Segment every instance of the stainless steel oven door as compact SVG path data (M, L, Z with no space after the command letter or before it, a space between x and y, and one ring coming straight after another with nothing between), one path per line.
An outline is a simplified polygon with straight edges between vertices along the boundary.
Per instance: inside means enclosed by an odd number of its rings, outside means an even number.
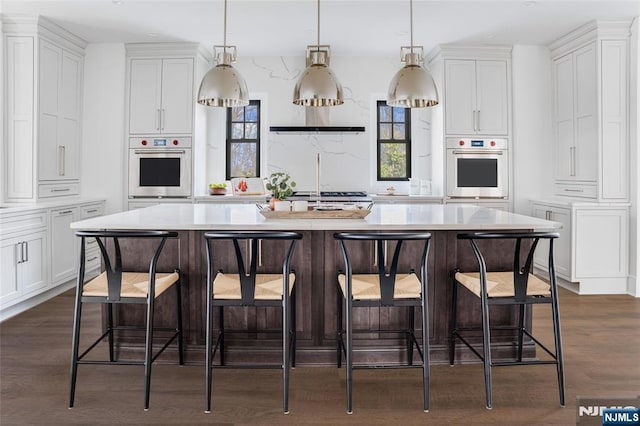
M493 150L485 149L476 151L468 149L447 149L447 196L451 198L508 198L509 189L508 150Z
M192 156L190 148L180 149L129 149L129 198L142 197L191 197L191 172Z

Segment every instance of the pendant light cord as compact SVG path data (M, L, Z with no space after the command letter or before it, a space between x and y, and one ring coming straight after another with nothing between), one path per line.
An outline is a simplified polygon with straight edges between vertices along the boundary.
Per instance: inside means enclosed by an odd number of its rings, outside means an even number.
M413 39L413 0L410 0L410 47L412 55L413 53L413 44L414 46Z
M320 0L317 0L317 50L319 53L320 49Z
M224 0L224 24L223 29L224 27L223 44L223 51L226 58L227 39L226 41L227 31L227 0Z

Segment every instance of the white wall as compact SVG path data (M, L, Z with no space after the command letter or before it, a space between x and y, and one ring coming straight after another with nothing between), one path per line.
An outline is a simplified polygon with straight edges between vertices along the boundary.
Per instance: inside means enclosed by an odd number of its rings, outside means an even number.
M640 162L640 109L639 105L640 99L640 26L638 16L631 27L630 60L630 74L631 78L630 85L630 145L631 166L630 171L631 175L630 190L632 204L630 209L629 272L628 293L640 298L640 256L639 252L640 242L639 210L640 194L640 173L638 169Z
M551 92L551 62L549 52L546 46L522 45L514 45L512 53L513 115L513 151L514 211L523 214L531 214L530 199L550 195L544 191L553 187L552 176L552 115Z
M315 159L317 153L321 153L321 172L322 190L362 190L377 191L389 184L376 184L375 167L375 99L385 99L389 81L402 64L392 58L332 56L331 67L344 89L345 104L329 108L331 125L365 126L366 132L358 134L296 134L298 135L268 133L268 127L275 125L305 125L305 108L292 104L293 90L298 77L304 68L304 57L302 52L298 57L240 57L236 66L246 81L252 98L260 100L263 111L261 175L264 177L275 171L286 171L297 181L299 190L315 190ZM428 111L415 109L412 113L412 175L417 178L431 179L431 150L429 140L430 119ZM209 137L207 155L207 178L211 182L224 180L225 149L224 113L213 112L210 116ZM408 192L408 182L393 185ZM197 181L196 187L203 188Z
M98 196L107 198L106 213L113 213L123 210L124 190L124 181L127 171L124 154L125 50L123 44L89 44L85 52L84 73L83 126L81 143L82 157L82 196Z

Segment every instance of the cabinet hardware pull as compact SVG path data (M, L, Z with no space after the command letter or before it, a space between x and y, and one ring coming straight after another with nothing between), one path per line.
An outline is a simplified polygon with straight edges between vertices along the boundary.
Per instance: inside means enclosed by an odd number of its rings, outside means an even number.
M160 130L164 130L165 113L165 109L162 109L161 111L160 126Z
M548 210L545 213L545 219L547 220L551 220L551 216L552 212Z
M453 154L457 155L464 154L472 154L476 155L477 154L481 154L486 156L499 155L503 155L503 151L499 150L495 150L475 151L468 150L466 151L459 151L455 150L454 149Z
M582 189L576 189L564 188L564 191L567 192L576 192L581 193L585 191Z
M67 210L65 211L59 212L59 215L65 215L69 214L73 212L73 210Z
M19 257L17 252L16 254L16 258L17 262L15 263L19 264L24 262L24 257L23 248L22 246L23 242L18 242L15 247L19 252Z
M473 130L476 131L476 110L473 110L472 115L473 113Z
M94 256L94 257L87 259L86 263L87 262L88 263L93 261L99 258L97 257L99 256Z
M66 192L71 190L71 188L54 188L53 190L52 188L50 192Z
M575 151L575 147L570 147L570 176L576 176L576 166Z
M90 209L92 210L87 210L86 213L93 213L98 212L98 209Z
M477 119L477 130L478 132L481 131L480 124L480 110L478 110L476 111Z
M156 118L156 130L160 130L160 109L157 109Z
M65 163L66 149L64 145L59 145L58 148L58 175L61 176L65 176L65 171L66 165Z
M135 155L136 154L184 154L186 150L169 149L165 149L167 150L134 150Z
M23 246L25 249L25 257L24 262L28 262L29 260L29 251L28 247L29 247L28 241L24 241L26 242L23 242Z

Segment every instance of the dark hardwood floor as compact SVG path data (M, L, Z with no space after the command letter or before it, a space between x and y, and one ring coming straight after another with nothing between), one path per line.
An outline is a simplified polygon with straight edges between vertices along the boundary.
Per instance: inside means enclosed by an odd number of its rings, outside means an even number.
M156 364L153 371L150 411L143 412L143 372L140 366L80 366L75 409L68 410L69 364L73 301L73 292L67 292L0 325L0 425L133 424L332 424L545 424L576 424L576 396L637 396L640 392L640 300L627 296L578 296L562 290L560 301L565 355L567 390L567 407L559 406L554 366L506 367L494 369L493 410L484 409L483 372L480 364L455 365L433 365L431 369L431 412L422 413L420 370L359 370L354 373L354 415L345 414L344 369L325 367L300 367L291 371L290 415L281 413L281 378L279 370L227 370L214 372L214 412L204 414L204 366ZM534 329L546 344L552 342L549 313L546 306L537 306L534 311ZM100 314L98 307L88 306L85 310L87 330L99 328Z

